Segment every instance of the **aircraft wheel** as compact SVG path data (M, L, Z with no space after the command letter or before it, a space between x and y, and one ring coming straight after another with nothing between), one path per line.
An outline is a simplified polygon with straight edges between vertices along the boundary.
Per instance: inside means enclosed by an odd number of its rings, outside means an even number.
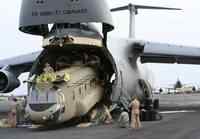
M162 119L161 115L159 115L159 113L157 111L153 110L149 110L145 111L141 111L141 116L140 114L141 121L153 121Z
M152 103L152 99L151 98L147 98L145 101L145 105L148 106L146 105L151 105Z
M150 121L150 117L149 113L150 115L149 111L141 111L140 117L141 119L141 121Z
M146 111L147 109L147 111L152 109L152 99L149 98L145 100L144 107Z
M153 103L153 109L158 110L159 108L159 99L155 99Z

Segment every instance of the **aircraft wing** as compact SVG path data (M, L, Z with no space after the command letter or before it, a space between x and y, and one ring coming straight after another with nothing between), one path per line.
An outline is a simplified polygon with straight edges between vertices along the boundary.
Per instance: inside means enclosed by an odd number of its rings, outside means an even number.
M135 42L133 48L136 49L142 50L142 52L140 56L142 64L143 63L170 63L187 64L200 64L200 48L196 47L189 46L175 45L161 43L149 42Z
M18 56L6 59L0 60L0 69L7 67L11 68L13 71L18 70L22 72L27 72L30 68L35 60L36 60L37 56L41 53L41 51L37 51L37 52L30 53L25 55Z

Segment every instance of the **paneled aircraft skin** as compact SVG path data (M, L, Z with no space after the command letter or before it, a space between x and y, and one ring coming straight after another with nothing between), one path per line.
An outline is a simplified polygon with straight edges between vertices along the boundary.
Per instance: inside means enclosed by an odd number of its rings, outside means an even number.
M130 5L113 9L111 11L116 11L129 9L133 17L130 20L130 38L122 39L116 39L107 37L107 33L114 29L111 18L111 13L109 8L104 0L89 0L81 1L51 0L40 2L23 0L20 16L20 22L19 29L23 32L35 35L39 35L43 37L43 49L42 51L3 60L0 61L0 93L8 93L12 91L20 85L18 77L22 72L31 72L27 81L28 85L28 92L26 108L26 112L28 116L33 122L41 124L56 123L60 123L65 122L73 118L87 115L96 104L101 103L112 107L114 112L116 110L125 111L129 111L128 106L133 96L137 96L140 100L144 108L151 104L147 103L151 97L151 81L145 75L149 74L145 72L143 63L169 63L192 64L200 64L200 48L157 43L145 41L139 41L133 38L134 34L133 24L134 16L139 8L148 9L157 9L178 10L174 8L157 7L137 5ZM94 27L94 23L98 23L102 24L102 32ZM44 76L44 71L51 71L48 76ZM52 24L51 28L47 25Z

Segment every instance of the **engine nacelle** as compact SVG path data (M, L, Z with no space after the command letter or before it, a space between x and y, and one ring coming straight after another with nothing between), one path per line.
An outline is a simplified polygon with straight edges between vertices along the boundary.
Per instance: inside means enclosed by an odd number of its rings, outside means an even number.
M8 93L12 91L16 88L20 86L20 82L18 78L11 72L6 70L0 70L0 93Z

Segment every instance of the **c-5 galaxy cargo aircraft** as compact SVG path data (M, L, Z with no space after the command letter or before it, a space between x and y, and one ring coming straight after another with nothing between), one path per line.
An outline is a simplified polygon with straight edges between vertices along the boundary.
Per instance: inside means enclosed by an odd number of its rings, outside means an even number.
M134 37L134 19L138 9L155 9L178 10L173 8L157 7L137 5L130 4L127 6L117 8L110 10L105 0L26 0L22 0L22 4L20 18L19 30L25 33L42 36L43 40L42 51L7 59L0 61L0 93L7 93L12 91L20 85L18 77L22 72L31 72L27 81L28 85L28 92L26 108L27 117L35 123L43 124L54 123L61 123L76 117L84 116L99 103L104 103L105 105L112 106L113 110L130 111L128 106L133 96L137 96L140 100L143 107L147 110L151 109L151 85L149 81L139 69L143 68L142 63L169 63L192 64L200 64L200 48L189 47L143 41L137 41ZM130 38L124 39L114 39L107 37L107 33L114 29L111 16L111 11L127 10L127 8L130 12ZM94 26L98 24L102 25L100 29Z

